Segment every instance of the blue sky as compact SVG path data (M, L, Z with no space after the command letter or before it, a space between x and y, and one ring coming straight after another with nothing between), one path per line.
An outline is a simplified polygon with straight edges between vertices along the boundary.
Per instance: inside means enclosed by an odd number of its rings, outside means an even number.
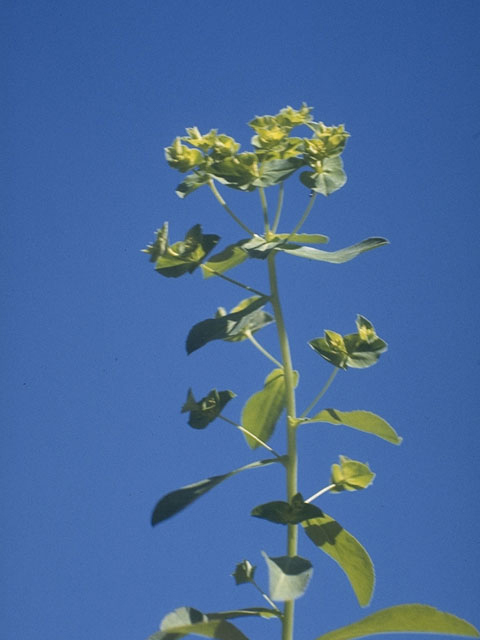
M5 200L2 283L5 310L1 343L6 373L2 387L2 491L3 637L142 639L155 631L164 614L182 604L208 611L263 605L260 597L247 586L236 587L229 573L245 557L258 566L258 581L267 584L261 549L275 556L284 554L284 529L248 516L252 506L284 497L282 471L273 467L238 475L177 516L152 530L148 520L154 504L164 492L258 459L233 429L218 421L204 431L191 431L180 411L190 385L199 397L214 387L238 393L226 414L238 420L244 400L260 388L271 367L249 344L213 343L187 357L183 343L192 324L213 314L217 306L232 307L244 296L229 284L195 274L175 281L158 277L140 249L153 239L153 231L168 219L172 239L179 239L195 222L221 236L224 245L243 237L206 189L181 200L173 193L180 176L166 165L163 149L188 126L220 129L249 147L249 119L306 101L326 124L344 123L352 136L343 157L349 181L342 190L317 202L304 231L329 235L333 250L372 236L386 236L392 244L343 265L324 265L288 257L278 262L295 367L301 371L298 405L305 405L326 381L331 369L305 343L328 328L349 334L358 312L370 319L390 348L374 368L340 374L325 399L327 407L371 410L387 418L405 440L400 448L349 430L311 424L299 433L301 491L309 496L328 482L330 465L342 454L369 462L377 476L372 487L362 492L324 496L320 505L363 543L375 562L378 586L369 612L401 602L425 602L480 624L478 597L480 562L478 527L479 402L478 261L479 28L480 4L474 1L445 2L245 1L47 2L5 2L3 16L6 98L3 103ZM297 638L310 638L364 616L342 572L305 539L299 552L315 564L314 580L297 607ZM252 225L262 228L258 195L222 189L225 199ZM292 225L306 204L307 193L294 176L287 184L284 226ZM252 621L241 626L251 639L276 636L275 622ZM266 275L248 263L235 272L238 278L266 287ZM258 335L263 344L277 353L273 325ZM281 428L273 437L276 448L284 448Z

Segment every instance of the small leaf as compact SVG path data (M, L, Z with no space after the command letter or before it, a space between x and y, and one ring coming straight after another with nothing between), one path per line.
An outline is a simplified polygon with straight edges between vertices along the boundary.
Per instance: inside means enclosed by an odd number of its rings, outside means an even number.
M208 618L199 611L191 607L180 607L165 616L162 621L160 627L160 631L166 631L174 627L193 624L200 622L207 622Z
M178 640L188 635L198 635L203 637L221 640L248 640L248 638L236 627L230 623L221 619L209 620L205 622L200 622L172 627L167 630L158 632L150 636L148 640Z
M283 369L275 369L267 376L262 390L252 395L247 401L243 409L241 421L243 427L252 433L264 442L267 442L273 433L277 422L285 406L285 382ZM255 440L246 434L245 437L248 445L253 449L261 445ZM295 385L298 380L298 375L295 371Z
M231 575L234 577L235 583L237 586L241 584L249 583L253 581L256 567L251 564L248 560L245 560L238 564L237 563L234 573Z
M316 163L316 172L305 171L300 175L300 179L303 184L313 191L327 196L339 189L346 183L347 178L343 168L343 163L341 157L338 156L334 157L327 157Z
M178 197L183 198L191 193L208 182L209 177L207 175L193 174L189 174L182 183L178 185L175 192Z
M164 255L168 246L168 222L165 222L162 227L155 232L156 235L154 243L149 245L144 249L141 250L142 252L150 254L150 262L155 262L160 257Z
M236 394L229 390L219 392L215 389L211 390L208 395L196 402L191 389L189 389L186 401L181 410L181 413L190 412L188 423L192 428L199 429L203 429L216 419L226 405Z
M313 568L311 563L307 559L297 556L290 557L286 556L271 558L264 552L261 552L267 564L269 575L269 590L272 600L280 601L295 600L304 594L307 588L313 573Z
M335 251L330 252L310 247L291 245L286 245L278 249L292 255L309 259L337 264L347 262L355 258L359 255L365 252L388 244L388 240L381 238L368 238L354 245Z
M206 614L208 618L212 620L219 619L229 619L241 617L260 617L265 619L269 619L281 617L282 613L278 610L260 607L249 607L243 609Z
M280 462L284 463L284 458L273 458L254 462L236 469L225 474L214 476L186 486L165 495L157 504L152 514L151 522L153 526L171 517L185 508L219 484L225 480L242 471L264 466Z
M291 504L283 501L275 501L263 504L256 507L252 510L251 515L274 523L283 524L298 524L305 520L323 516L323 512L319 508L314 505L304 502L301 494L296 494L293 498Z
M267 313L252 315L255 311L260 310L269 299L267 296L255 296L248 299L250 302L239 310L214 318L202 321L193 326L187 337L186 346L187 353L189 354L202 347L209 342L213 340L227 340L234 337L238 339L243 339L240 334L248 329L253 332L273 321L273 318Z
M167 241L166 237L160 238L157 231L157 239L155 243L152 247L152 256L157 255L155 263L155 269L161 276L178 278L186 273L193 273L204 259L213 249L220 239L218 235L212 234L202 234L201 225L197 224L188 231L185 237L184 241L178 242L170 246L166 246ZM162 245L161 251L159 246L160 242Z
M242 317L233 330L231 330L225 340L231 342L237 342L247 339L247 331L252 334L264 327L274 322L274 318L268 313L261 308L252 311L246 315ZM260 296L253 296L243 300L239 303L230 311L230 315L241 312L248 308L251 309L251 306Z
M288 239L289 241L294 243L319 244L323 244L328 243L329 239L327 236L319 234L293 234L283 233L281 234L275 234L273 240L280 240L284 241Z
M336 561L345 573L354 591L360 606L367 606L373 594L375 580L375 576L373 564L367 552L361 544L337 522L325 513L321 516L301 523L307 535L317 547Z
M248 253L241 246L249 240L241 240L238 242L228 246L222 251L210 257L208 261L201 265L204 277L208 278L212 277L216 274L211 273L208 269L212 269L219 273L224 273L248 259Z
M351 640L376 634L409 632L416 633L432 633L467 636L472 637L480 637L478 630L468 622L449 613L443 612L431 606L418 604L405 604L391 607L378 611L356 622L334 630L320 636L315 640Z
M368 465L348 458L340 454L340 465L336 464L332 465L331 483L337 485L330 491L335 492L339 492L344 490L353 491L367 488L373 481L375 474L369 469Z
M330 408L322 410L310 419L306 420L304 423L324 422L336 425L343 425L368 433L375 435L389 442L399 445L402 441L394 429L384 419L377 415L368 411L357 410L345 412Z

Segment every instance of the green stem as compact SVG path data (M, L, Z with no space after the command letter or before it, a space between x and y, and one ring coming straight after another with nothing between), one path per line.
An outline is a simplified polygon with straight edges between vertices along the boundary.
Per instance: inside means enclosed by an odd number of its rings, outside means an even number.
M285 393L287 418L286 422L288 454L286 468L287 500L289 503L297 492L298 462L296 436L296 428L291 424L296 419L294 377L289 344L281 307L277 280L274 251L267 257L271 295L271 302L273 307L282 357L285 382ZM294 612L294 600L285 601L282 629L282 640L293 640ZM298 526L289 524L287 531L287 555L291 557L297 555L298 535Z
M264 230L265 234L267 234L269 230L268 209L268 207L264 188L260 186L259 191L263 215L264 225Z
M276 451L263 441L244 427L241 425L220 414L219 413L218 417L230 424L234 426L241 431L256 441L276 457L280 460L283 459Z
M303 214L300 220L291 233L290 236L292 236L299 231L307 219L312 209L318 194L314 192L310 197L310 201Z
M275 215L274 222L272 228L272 232L275 233L277 231L283 206L284 192L284 181L280 185L279 189L277 207Z
M326 392L332 383L340 369L337 367L335 367L332 373L322 389L312 402L304 411L299 418L305 417L316 405Z
M274 603L263 590L259 586L253 578L249 582L260 592L263 597L267 602L274 610L278 612L280 611L276 605Z
M310 503L322 495L333 489L336 485L334 484L330 484L319 491L303 502L308 503Z
M225 280L250 292L254 293L263 297L268 297L268 295L248 285L246 285L223 274L219 272L205 264L201 264L201 268Z
M265 356L280 368L284 368L281 362L280 362L265 349L254 337L250 330L244 332L247 337L254 346Z
M241 226L249 235L253 236L256 234L238 218L228 206L223 198L216 188L216 186L211 178L208 183L213 194L217 200L220 204L239 226Z

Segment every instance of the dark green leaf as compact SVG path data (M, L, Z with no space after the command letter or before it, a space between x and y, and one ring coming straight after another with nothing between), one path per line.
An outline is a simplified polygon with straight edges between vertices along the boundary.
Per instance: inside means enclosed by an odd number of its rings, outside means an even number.
M211 234L203 235L200 224L197 224L188 231L185 237L184 241L178 242L170 246L163 247L163 253L159 252L155 264L155 270L160 274L166 277L179 277L187 273L192 273L200 264L216 245L220 239L218 235ZM163 245L166 243L166 238L162 238ZM159 240L157 236L157 244Z
M249 640L237 627L222 619L218 619L172 627L165 631L160 631L150 636L148 640L178 640L188 635L193 635L220 640Z
M348 458L340 454L340 464L332 464L331 483L337 485L330 491L335 492L339 492L344 490L353 491L367 488L373 481L375 474L369 469L368 465Z
M316 172L308 171L304 172L300 175L300 179L303 184L313 191L327 196L339 189L346 183L347 178L343 168L343 163L341 157L338 156L334 157L326 157L321 162L317 162Z
M266 296L260 297L255 296L249 299L251 302L240 310L231 312L222 316L205 320L193 326L188 335L186 343L186 348L188 355L213 340L226 340L236 337L242 339L241 334L247 329L255 331L274 320L269 314L264 313L252 315L264 305L270 299Z
M285 406L285 382L283 369L275 369L267 376L262 390L252 395L247 401L242 412L242 426L252 433L264 442L267 442L272 435L278 420ZM251 448L256 448L260 446L259 442L245 434L246 441ZM298 375L295 371L295 385L298 380Z
M277 184L290 176L300 167L305 164L301 158L291 157L286 159L276 159L263 163L260 168L260 177L254 180L252 184L257 187L268 187Z
M480 637L479 631L468 622L449 613L444 612L430 606L418 604L405 604L391 607L378 611L356 622L329 632L320 636L315 640L351 640L376 634L395 633L432 633L474 637Z
M372 598L375 581L375 576L373 564L367 552L361 544L337 522L325 513L321 516L301 523L307 535L316 546L336 561L345 573L354 591L360 606L367 606Z
M161 631L166 631L172 628L185 625L195 624L201 622L208 622L208 617L201 612L191 607L180 607L171 612L164 617L161 623L160 628Z
M388 244L388 240L381 238L368 238L354 245L335 251L330 252L310 247L291 245L280 246L278 249L292 255L309 259L337 264L347 262L355 258L359 255L365 252L376 248Z
M204 277L207 278L214 276L215 274L208 270L211 269L219 273L223 273L236 266L248 259L248 253L241 247L249 240L241 240L238 242L228 246L222 251L210 257L210 259L202 265L201 264Z
M167 494L158 502L152 514L151 522L153 526L173 516L188 506L193 502L222 482L242 471L264 466L280 462L284 462L284 458L275 458L257 461L241 467L224 474L211 477L183 487L177 490Z
M371 366L377 362L381 354L387 350L387 343L381 339L377 337L373 340L365 341L357 334L350 334L344 336L345 345L349 354L346 363L347 367L356 368L366 368Z
M292 504L282 501L275 501L263 504L256 507L252 510L251 515L274 523L283 524L298 524L305 520L311 519L317 517L323 516L322 511L314 505L304 502L301 494L296 494L292 500Z
M260 617L265 619L269 619L281 617L281 612L277 610L260 607L249 607L243 609L206 614L208 618L213 620L218 619L231 619L241 617Z
M269 590L272 600L280 601L295 600L304 594L313 573L313 568L311 563L307 559L297 556L290 557L286 556L271 558L264 552L262 552L268 567L269 577Z
M322 410L310 419L306 420L305 423L323 422L338 425L344 425L368 433L375 435L394 444L400 444L402 440L391 426L381 417L371 412L359 410L345 412L330 408Z
M189 174L182 183L178 185L175 193L181 198L185 197L194 191L198 188L207 183L209 178L207 175Z
M210 391L209 394L197 402L194 397L191 389L189 389L186 401L182 408L181 413L190 412L188 424L195 429L203 429L216 419L226 405L236 394L229 390L219 392L215 389Z
M241 584L249 583L253 581L256 567L251 564L248 560L245 560L238 564L237 563L234 573L231 575L234 577L235 583L237 586Z

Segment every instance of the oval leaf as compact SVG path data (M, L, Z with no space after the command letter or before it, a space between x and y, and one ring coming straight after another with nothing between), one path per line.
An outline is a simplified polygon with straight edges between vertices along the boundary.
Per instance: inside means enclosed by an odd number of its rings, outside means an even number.
M311 564L308 560L298 556L291 557L286 556L271 558L264 552L261 552L267 564L269 575L269 590L272 600L280 601L295 600L304 594L307 588L313 573L313 568Z
M265 378L264 388L260 391L252 395L247 401L243 409L241 422L244 427L264 442L267 442L272 435L276 424L285 406L285 381L283 369L275 369ZM247 443L252 449L257 448L261 444L249 436L245 435ZM298 374L294 373L298 382Z
M322 170L319 172L304 172L300 175L300 179L303 184L313 191L327 196L339 189L346 183L347 178L343 168L343 163L340 157L327 157L322 160Z
M283 501L274 501L257 506L252 510L251 515L274 523L283 524L298 524L305 520L311 519L319 516L323 516L323 512L319 508L312 504L304 502L302 496L298 493L293 498L291 504Z
M354 245L333 252L329 252L318 249L303 246L299 247L286 245L278 247L278 249L292 255L319 261L328 262L337 264L347 262L355 258L359 255L367 251L389 244L388 239L372 237L364 240Z
M402 442L402 440L388 422L379 416L368 411L358 410L350 411L346 412L330 408L328 408L321 411L311 418L301 423L308 423L323 422L335 425L341 425L346 426L368 433L375 435L391 443L398 445Z
M362 545L336 521L326 514L322 516L301 523L307 535L316 546L336 561L345 573L361 606L367 606L373 594L375 579L374 567L369 555Z
M151 523L153 526L171 517L185 508L223 481L242 471L268 465L279 462L284 462L284 458L274 458L254 462L231 471L225 474L211 477L183 487L177 490L167 494L158 502L152 514Z
M193 635L220 640L249 640L237 627L224 620L210 620L206 622L200 622L193 624L173 627L166 631L160 631L150 636L148 640L177 640L188 635Z
M242 245L249 240L242 240L234 244L227 246L224 250L210 257L210 259L201 265L204 277L205 278L213 277L215 274L210 271L210 268L218 273L224 273L248 259L248 253L242 249Z
M406 632L419 633L434 633L467 636L472 637L480 637L478 630L472 625L463 619L430 606L418 604L407 604L395 606L381 610L359 621L319 636L316 640L350 640L375 634Z

